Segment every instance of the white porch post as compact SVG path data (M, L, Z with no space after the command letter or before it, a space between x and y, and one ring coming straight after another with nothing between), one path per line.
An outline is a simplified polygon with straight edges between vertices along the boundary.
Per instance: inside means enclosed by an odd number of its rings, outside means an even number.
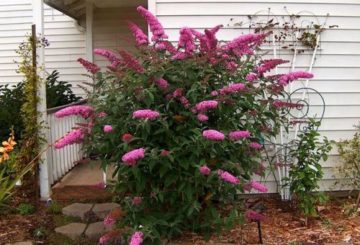
M47 158L47 154L45 153L41 155L40 171L39 175L40 183L40 195L42 200L47 200L49 197L50 199L51 191L49 179L49 171ZM33 0L33 22L36 26L36 34L40 34L43 38L44 34L44 5L43 0ZM46 87L45 83L40 83L38 90L38 96L40 99L37 106L37 109L39 113L38 122L46 125L47 118L46 93ZM45 74L44 70L45 68L44 49L45 48L41 47L37 49L37 60L38 65L41 69L39 75L41 78L45 78ZM39 132L42 137L48 138L48 131L46 128L42 128L40 132ZM44 143L41 147L40 151L44 150L46 146Z
M93 60L93 15L94 9L93 2L88 0L86 3L86 57L88 61L93 62L94 58Z

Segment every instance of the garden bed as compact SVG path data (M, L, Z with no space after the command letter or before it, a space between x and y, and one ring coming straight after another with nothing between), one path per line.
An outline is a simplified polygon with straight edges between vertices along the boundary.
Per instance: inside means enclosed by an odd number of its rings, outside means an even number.
M308 228L304 226L304 221L289 204L285 204L277 199L270 198L268 199L257 199L264 203L267 208L265 212L266 218L262 223L262 231L264 244L289 244L292 242L300 242L298 244L323 244L329 242L338 242L351 241L355 244L360 243L360 216L349 217L344 214L348 205L354 201L353 199L336 198L323 206L318 206L321 217L310 219ZM59 241L63 244L89 244L88 241L76 241L72 243L70 240L53 233L54 227L60 223L73 222L73 220L67 220L58 215L56 210L51 210L44 204L40 204L34 214L30 215L22 215L14 213L8 213L1 216L0 223L0 238L1 244L11 242L26 240L33 240L43 244L61 244L53 241ZM174 242L178 244L199 244L220 243L247 244L258 244L258 232L256 223L249 223L243 226L238 226L219 235L215 235L207 242L200 236L192 234L187 234ZM44 237L35 238L34 234L38 230L45 233Z

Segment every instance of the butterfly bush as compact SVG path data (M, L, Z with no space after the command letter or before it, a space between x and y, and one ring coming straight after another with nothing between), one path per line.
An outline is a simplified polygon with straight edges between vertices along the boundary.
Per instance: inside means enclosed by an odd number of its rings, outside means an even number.
M310 79L312 74L298 70L288 74L274 74L273 69L287 61L276 59L261 59L261 45L270 33L262 33L241 35L230 42L218 42L216 35L221 29L221 25L200 32L189 27L181 28L179 35L179 42L175 45L169 41L162 25L156 17L143 7L137 7L138 12L148 23L152 36L148 39L141 28L133 23L128 23L138 49L135 55L118 48L116 52L103 49L95 49L94 53L107 59L109 63L106 69L98 71L96 66L81 61L94 77L94 90L89 95L89 107L72 107L57 113L58 117L73 115L83 116L88 122L58 142L58 148L74 143L84 142L86 151L98 155L104 166L115 165L115 185L113 189L118 196L125 214L120 223L130 231L124 239L132 244L153 244L165 237L169 238L180 235L184 232L210 232L240 222L246 213L237 194L253 190L266 192L267 188L260 183L252 181L253 174L264 174L263 158L264 142L278 134L280 127L289 127L286 114L291 104L286 102L284 86L299 78ZM263 219L250 210L246 215L249 220ZM110 215L104 222L110 225L115 224L115 219ZM101 244L112 237L111 233L102 237Z

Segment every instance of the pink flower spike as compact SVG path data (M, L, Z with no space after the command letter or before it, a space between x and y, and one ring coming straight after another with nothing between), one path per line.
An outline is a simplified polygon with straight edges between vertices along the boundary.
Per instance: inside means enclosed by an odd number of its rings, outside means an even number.
M265 216L263 214L257 213L258 212L252 210L248 210L247 212L246 210L245 217L246 217L248 221L261 221L265 219Z
M291 72L287 74L285 74L279 77L278 82L280 85L284 86L295 80L302 78L307 78L305 79L313 78L313 74L308 72L302 71L294 71L296 72Z
M123 59L123 63L127 68L132 70L138 73L142 73L145 71L144 69L138 60L129 53L127 51L123 50L119 50L119 53Z
M60 149L68 145L74 144L77 143L82 143L85 137L84 131L81 129L74 129L63 137L64 138L59 139L54 145L55 149Z
M93 74L95 74L100 71L100 67L99 67L95 64L82 58L79 58L77 61L89 72Z
M145 8L141 6L137 7L137 10L140 14L145 19L148 24L153 35L151 39L156 42L160 40L168 38L168 37L165 33L163 27L157 18L149 11Z
M145 152L144 148L137 148L139 149L135 149L127 153L122 156L122 161L127 165L131 166L135 165L137 161L145 157Z
M113 127L110 125L106 125L103 127L103 131L106 133L109 133L113 131Z
M206 165L204 165L200 167L199 170L202 175L209 175L211 172L210 168Z
M258 150L262 148L262 145L256 142L251 142L249 145L250 148Z
M87 118L91 116L94 110L91 106L85 105L76 105L72 106L69 106L65 108L60 110L55 113L55 117L60 118L62 118L68 116L77 115L75 116L80 116L86 119Z
M268 60L263 60L260 66L257 67L256 70L257 71L259 75L263 75L264 73L273 69L277 66L281 64L287 63L290 61L279 59L270 59Z
M215 97L218 96L218 92L215 90L216 91L212 91L211 94L211 95Z
M139 26L131 22L128 23L128 24L131 31L134 37L135 37L137 47L138 46L147 45L148 43L148 38L147 36L142 30Z
M264 185L256 181L253 180L245 184L243 188L245 188L243 189L250 192L252 188L253 189L254 189L260 192L264 193L268 192L268 188Z
M129 245L141 245L143 241L143 233L138 231L136 232L131 236L131 241L130 239Z
M240 183L239 179L234 176L228 172L223 170L218 170L218 174L219 178L226 182L230 183L235 185Z
M235 141L240 139L249 138L250 136L250 132L246 130L242 131L240 130L238 131L233 131L229 133L229 138L230 140L234 140Z
M102 56L109 60L112 65L115 66L119 65L121 62L121 61L117 56L116 54L111 51L104 49L94 49L94 53L98 55Z
M218 141L223 141L225 139L225 135L222 133L216 130L204 130L202 134L204 138L209 139L207 140Z
M132 201L132 205L137 206L139 206L142 202L142 198L138 196L137 196L133 198Z
M250 81L248 82L252 82L257 79L257 74L255 73L250 73L246 75L245 80Z
M201 111L206 111L210 109L214 109L218 106L218 102L215 100L208 100L200 102L195 106L196 110Z
M133 113L133 118L136 119L146 119L153 120L159 117L160 116L159 112L148 109L144 109L142 110L138 110L134 112Z
M202 122L204 122L208 121L209 117L207 115L203 114L198 114L197 117L198 120Z

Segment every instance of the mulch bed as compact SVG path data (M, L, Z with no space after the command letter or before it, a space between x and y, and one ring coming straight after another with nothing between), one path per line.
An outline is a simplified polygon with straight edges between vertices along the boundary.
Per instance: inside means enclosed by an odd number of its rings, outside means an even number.
M258 199L264 203L267 208L265 212L266 218L262 223L263 243L270 245L272 244L277 245L287 244L320 245L329 242L333 242L350 241L354 244L360 244L360 216L349 217L343 213L345 204L355 201L353 200L336 198L323 206L319 207L321 217L309 219L308 227L304 226L304 221L301 216L297 214L290 205L273 198L269 199ZM4 214L0 214L0 244L4 244L10 242L25 240L36 240L41 244L48 244L46 238L34 239L33 234L34 230L43 227L49 230L54 230L51 215L46 212L46 205L43 203L37 203L37 210L35 214L29 215L21 215L9 212ZM224 243L243 244L258 244L258 232L256 223L249 223L245 225L236 227L219 235L213 236L210 241L204 241L202 237L197 235L191 234L184 235L182 239L175 241L178 244L210 244L220 242ZM18 199L11 205L15 207L18 203L25 201Z

